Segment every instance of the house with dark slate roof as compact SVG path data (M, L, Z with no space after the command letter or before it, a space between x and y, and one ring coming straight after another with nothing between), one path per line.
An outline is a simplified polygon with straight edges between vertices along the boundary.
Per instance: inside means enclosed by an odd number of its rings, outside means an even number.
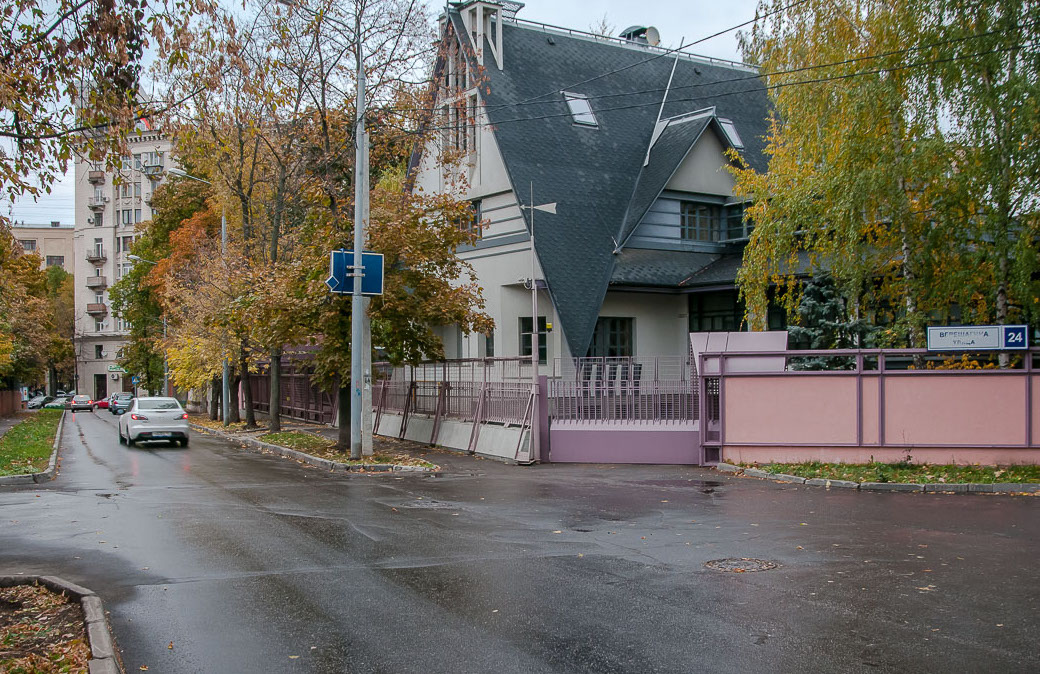
M448 357L530 355L532 328L538 325L542 362L569 356L648 356L686 353L690 331L740 331L743 320L734 281L750 226L743 219L744 204L735 196L726 151L733 148L758 171L766 168L765 144L770 106L764 85L753 68L742 64L672 52L649 44L646 28L634 27L618 39L549 26L516 17L522 3L475 0L451 3L441 18L442 54L435 73L441 92L436 104L441 124L435 147L426 147L413 158L416 189L431 191L450 189L453 171L464 174L481 232L480 241L457 252L473 267L496 327L493 335L465 335L449 329L442 332ZM532 321L529 279L533 256L540 296L538 322ZM439 168L434 158L445 148L462 158L447 169ZM528 208L555 202L555 213Z

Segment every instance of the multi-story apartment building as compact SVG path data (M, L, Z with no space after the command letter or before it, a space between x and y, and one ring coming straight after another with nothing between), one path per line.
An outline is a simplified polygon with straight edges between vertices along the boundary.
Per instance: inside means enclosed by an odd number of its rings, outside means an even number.
M23 222L12 222L12 231L15 237L27 253L35 253L41 257L41 268L53 266L60 266L70 273L74 273L73 254L73 238L74 228L72 224L64 224L59 221L53 221L48 224L32 224Z
M121 319L113 315L108 298L108 288L128 272L133 263L128 258L130 246L138 235L138 225L152 217L152 194L161 182L171 143L163 134L143 124L129 142L130 150L120 170L109 171L103 166L79 159L76 163L74 252L75 296L75 343L77 363L77 391L99 399L115 391L132 390L131 375L123 372L117 362L119 349L123 345L128 328Z

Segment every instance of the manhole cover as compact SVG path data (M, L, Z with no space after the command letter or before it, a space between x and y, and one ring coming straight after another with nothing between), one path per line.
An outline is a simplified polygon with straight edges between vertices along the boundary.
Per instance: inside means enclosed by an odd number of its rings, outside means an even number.
M706 567L717 571L739 573L763 571L773 569L779 567L778 563L766 560L750 558L727 558L725 559L714 560L708 561L705 565Z

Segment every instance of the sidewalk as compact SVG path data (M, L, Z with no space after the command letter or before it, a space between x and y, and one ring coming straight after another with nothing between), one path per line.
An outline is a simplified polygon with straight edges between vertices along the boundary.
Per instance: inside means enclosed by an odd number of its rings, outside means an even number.
M0 417L0 438L2 438L10 429L19 424L25 419L25 415L19 412L7 417Z
M443 468L449 466L459 467L460 463L472 464L475 460L483 461L482 457L474 457L463 453L441 449L413 441L373 435L373 454L399 454L437 464ZM283 417L281 421L281 432L299 431L319 435L333 442L337 440L339 429L327 425ZM261 436L269 433L268 420L264 415L257 413L258 428L249 430L242 428L217 429L234 437L248 438L261 441ZM472 465L466 465L463 469L472 469Z

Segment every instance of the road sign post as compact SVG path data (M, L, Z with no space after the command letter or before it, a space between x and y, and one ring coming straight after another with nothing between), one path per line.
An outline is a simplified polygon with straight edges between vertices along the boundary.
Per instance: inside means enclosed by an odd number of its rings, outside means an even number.
M354 252L347 250L336 250L330 252L330 271L326 283L331 293L349 295L353 294L355 278L361 277L361 295L366 296L377 296L383 294L384 268L384 257L381 253L362 252L361 269L356 271L354 265Z

